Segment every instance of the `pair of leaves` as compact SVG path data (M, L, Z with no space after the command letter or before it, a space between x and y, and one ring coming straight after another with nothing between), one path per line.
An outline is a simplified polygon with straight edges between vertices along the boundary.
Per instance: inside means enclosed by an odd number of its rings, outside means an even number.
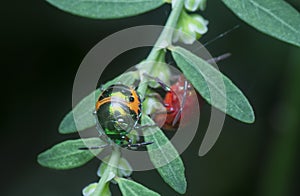
M293 44L300 47L300 16L299 12L283 0L222 0L226 6L230 8L237 16L258 30L285 42ZM60 9L74 14L86 17L98 19L108 19L121 18L136 15L158 8L166 2L165 0L88 0L90 1L82 0L46 0L51 4Z
M123 196L158 196L161 195L136 182L132 180L130 180L120 177L115 177L116 182L117 182L119 187L121 191ZM98 183L92 183L90 184L84 188L82 192L84 196L93 196ZM101 196L111 196L111 193L109 187L109 183L106 183L101 193Z
M166 2L163 0L87 0L46 0L51 4L60 9L73 14L86 17L98 19L107 19L120 18L137 15L154 9L164 4Z
M295 45L300 47L300 16L299 12L286 2L282 0L222 0L224 4L232 10L236 15L247 23L255 28L260 31L274 37L278 39Z
M124 178L120 178L119 177L115 178L119 186L123 196L159 196L159 194L153 191L138 183L131 180L128 180ZM92 196L98 184L99 183L93 183L84 188L82 192L84 196ZM110 190L109 189L109 183L107 183L103 189L101 196L110 196L111 194Z

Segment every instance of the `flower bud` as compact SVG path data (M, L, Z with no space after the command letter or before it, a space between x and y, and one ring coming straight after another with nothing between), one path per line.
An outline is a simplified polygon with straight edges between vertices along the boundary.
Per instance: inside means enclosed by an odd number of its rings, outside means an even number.
M205 10L206 6L206 1L208 0L200 0L199 6L200 10L203 10L201 11Z
M159 54L156 60L157 61L149 62L145 61L138 64L136 67L140 71L141 77L145 77L143 75L145 72L146 74L151 73L151 76L155 78L159 78L161 81L167 85L171 84L170 83L170 80L171 74L169 66L165 61L165 58L166 52L162 50ZM149 81L149 86L153 88L157 88L161 86L154 80L150 82Z
M198 8L200 0L185 0L184 4L185 8L189 11L196 11Z
M186 44L192 44L195 40L199 39L202 35L206 33L208 29L207 27L208 23L208 21L198 14L192 14L190 15L184 11L182 11L177 26L177 31L174 32L173 41L174 42L180 41Z
M95 190L97 186L98 183L94 182L96 183L92 183L87 186L83 189L82 194L85 196L91 196Z

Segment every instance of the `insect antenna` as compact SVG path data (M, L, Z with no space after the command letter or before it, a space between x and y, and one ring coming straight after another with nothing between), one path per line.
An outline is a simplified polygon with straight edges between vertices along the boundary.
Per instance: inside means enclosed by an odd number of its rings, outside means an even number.
M220 34L214 38L208 41L201 46L193 50L193 51L197 51L201 49L202 48L203 48L219 39L220 39L227 35L233 31L239 28L241 26L239 25L235 25L235 26L228 30Z
M185 79L184 88L184 92L180 108L174 119L172 123L172 127L173 126L176 124L180 117L184 106L185 105L187 90L188 83Z
M229 58L231 55L231 53L225 53L219 56L215 57L214 57L210 59L206 60L207 62L211 64L212 63L216 63L225 59Z

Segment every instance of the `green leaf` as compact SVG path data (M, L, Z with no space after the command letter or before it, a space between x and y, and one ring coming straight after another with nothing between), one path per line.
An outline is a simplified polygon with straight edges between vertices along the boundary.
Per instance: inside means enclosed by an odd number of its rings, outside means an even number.
M286 2L282 0L222 0L225 4L228 7L240 18L250 25L258 30L263 32L278 39L295 45L300 47L300 16L299 12Z
M101 193L101 196L111 196L111 193L109 187L109 182L107 182L104 187Z
M99 154L103 149L96 149L91 152L88 150L82 150L78 149L86 146L91 147L100 146L106 144L98 138L84 138L86 139L69 140L62 142L43 152L38 155L38 163L43 166L55 169L69 169L79 167L83 165L96 156L92 153Z
M83 196L91 196L94 191L96 188L98 183L94 182L96 183L92 183L85 187L82 191Z
M176 62L178 67L181 69L183 73L201 95L204 98L212 105L217 108L229 115L243 122L250 123L254 122L255 119L253 110L250 104L247 99L241 91L224 75L204 60L195 55L189 51L181 47L171 47L172 55Z
M97 89L82 100L74 107L72 111L67 114L62 121L59 127L59 133L64 134L75 133L75 132L84 130L91 127L95 126L96 122L96 120L93 114L93 113L95 109L95 103L100 94L100 89ZM137 72L130 71L123 74L111 81L102 86L103 89L105 89L111 85L114 84L121 82L126 85L130 86L131 85L137 80L138 76ZM75 123L74 117L75 116L76 121Z
M83 196L92 196L94 191L95 191L96 187L97 187L98 183L94 182L96 183L92 183L85 187L82 191ZM101 196L111 196L111 193L109 187L109 183L106 183L103 188L101 192Z
M121 157L119 161L118 168L118 176L121 176L128 177L132 175L133 170L131 166L127 160L122 157Z
M154 9L160 6L166 2L163 0L47 0L47 2L64 11L77 15L91 18L100 19L107 19L120 18L137 15Z
M161 195L153 191L138 183L131 180L128 180L124 178L115 178L115 179L117 182L123 195L124 196L158 196Z
M184 194L186 191L187 184L184 172L185 170L183 163L177 151L172 144L164 134L157 126L152 126L154 127L145 128L145 142L154 142L150 145L147 145L148 152L150 157L151 161L165 182L171 186L174 190L182 194ZM142 125L155 125L151 118L146 115L142 115Z
M82 100L75 106L73 110L66 115L62 121L59 127L59 133L64 134L75 133L73 132L81 131L94 126L96 123L95 118L93 114L93 112L95 109L95 98L99 96L100 94L100 89L97 89L90 94ZM74 117L74 113L76 117L76 124L74 118Z

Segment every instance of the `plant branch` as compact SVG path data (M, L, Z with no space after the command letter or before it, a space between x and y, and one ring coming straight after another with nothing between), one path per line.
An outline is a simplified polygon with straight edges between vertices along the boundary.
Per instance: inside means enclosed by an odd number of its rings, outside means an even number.
M116 171L118 167L119 161L121 155L119 147L113 146L113 149L112 154L109 161L107 165L107 167L105 171L100 179L96 188L94 192L93 191L93 196L101 196L103 191L106 184L107 183L113 178L114 178L117 172Z
M164 48L166 48L170 45L172 44L172 40L174 29L175 29L180 15L183 8L184 1L182 0L178 0L175 5L174 5L170 14L163 30L155 44L149 55L146 60L147 61L155 61L159 54L159 52L158 51Z
M184 5L184 1L182 0L178 0L172 8L171 12L165 25L163 30L160 35L151 51L146 60L146 64L145 62L140 68L144 66L149 66L151 67L147 67L148 72L147 73L151 75L151 73L154 68L154 63L150 63L159 59L161 52L161 50L166 48L171 45L172 45L172 40L173 34L175 29L180 15ZM145 94L147 89L147 85L146 82L147 78L143 78L144 85L140 85L138 89L139 94L140 94L143 98Z

